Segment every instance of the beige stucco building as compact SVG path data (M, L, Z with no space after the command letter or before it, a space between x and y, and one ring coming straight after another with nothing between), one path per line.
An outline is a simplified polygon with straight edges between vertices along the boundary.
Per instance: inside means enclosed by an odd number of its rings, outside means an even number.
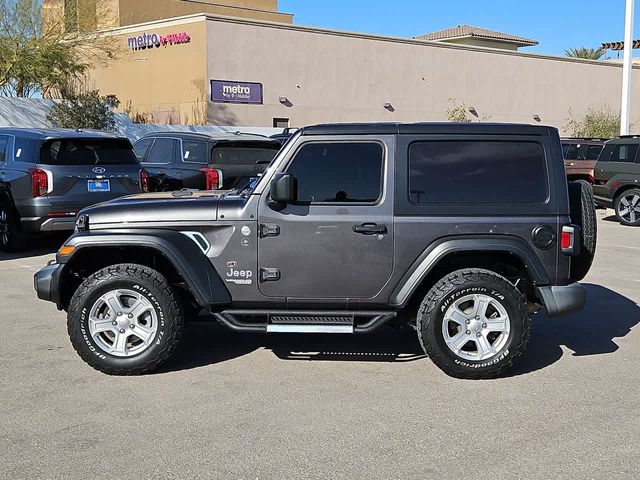
M245 15L229 12L197 13L161 20L123 9L126 0L120 0L120 25L105 30L123 50L109 66L93 71L88 82L106 94L116 94L122 102L121 107L157 122L255 126L298 126L322 122L378 121L446 121L451 108L465 104L471 119L505 122L544 123L564 129L570 114L579 117L592 107L607 105L615 112L620 102L622 71L620 64L525 53L517 50L412 38L399 38L305 27L292 24L290 15L266 19L261 15L277 14L277 1L209 2L219 4L245 3ZM640 109L632 109L632 122L640 123ZM640 69L634 67L634 84L640 83ZM640 89L634 89L633 105L638 105ZM154 4L168 4L175 0L153 0ZM246 12L261 12L250 17Z

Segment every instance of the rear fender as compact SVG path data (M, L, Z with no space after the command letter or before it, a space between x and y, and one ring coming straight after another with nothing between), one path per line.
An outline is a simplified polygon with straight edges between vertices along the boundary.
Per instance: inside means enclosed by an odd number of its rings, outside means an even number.
M510 253L516 256L526 267L531 280L536 284L543 285L548 285L550 281L542 262L527 243L518 237L504 236L481 237L445 238L427 248L415 261L396 287L390 298L390 304L396 306L405 306L426 277L436 268L441 260L449 254L459 252L476 252L480 254L490 252Z

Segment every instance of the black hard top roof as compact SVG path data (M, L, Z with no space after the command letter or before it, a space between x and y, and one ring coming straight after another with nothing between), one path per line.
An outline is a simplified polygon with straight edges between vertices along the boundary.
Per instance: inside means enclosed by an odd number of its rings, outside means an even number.
M446 123L355 123L335 124L323 124L305 127L301 130L303 135L322 135L393 134L460 134L533 135L548 136L550 131L557 130L553 127L524 124L494 123L457 123L450 122Z

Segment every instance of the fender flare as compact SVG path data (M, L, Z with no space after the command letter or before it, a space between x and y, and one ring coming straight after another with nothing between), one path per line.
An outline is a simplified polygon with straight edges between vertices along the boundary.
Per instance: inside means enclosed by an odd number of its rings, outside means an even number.
M111 231L99 232L80 232L73 235L64 245L74 246L76 250L72 256L68 257L56 256L59 264L69 263L78 253L92 248L113 247L123 248L128 246L148 248L156 251L161 254L169 261L184 280L197 303L202 307L208 307L212 305L222 305L231 303L231 296L215 268L203 252L193 240L177 231L165 230L128 230L120 232Z
M549 278L541 262L526 242L519 237L506 236L480 236L459 238L445 237L431 245L417 258L395 288L390 297L390 304L396 306L404 306L425 278L438 264L444 257L452 253L476 251L481 252L503 252L515 254L527 267L533 281L537 284L546 285L550 283Z

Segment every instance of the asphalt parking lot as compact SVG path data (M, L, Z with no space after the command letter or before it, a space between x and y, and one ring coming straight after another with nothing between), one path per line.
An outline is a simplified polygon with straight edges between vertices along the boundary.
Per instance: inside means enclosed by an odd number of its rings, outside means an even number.
M51 258L61 239L39 242L28 254L0 256L0 478L223 478L227 479L342 478L637 478L640 465L640 306L640 228L623 227L599 211L600 238L595 266L587 278L588 304L584 312L555 319L535 316L533 335L526 356L509 378L489 381L451 380L424 358L414 335L387 330L368 336L245 336L228 332L208 322L189 323L181 351L160 371L149 376L129 378L110 377L92 370L77 357L66 335L65 314L35 297L31 276Z

